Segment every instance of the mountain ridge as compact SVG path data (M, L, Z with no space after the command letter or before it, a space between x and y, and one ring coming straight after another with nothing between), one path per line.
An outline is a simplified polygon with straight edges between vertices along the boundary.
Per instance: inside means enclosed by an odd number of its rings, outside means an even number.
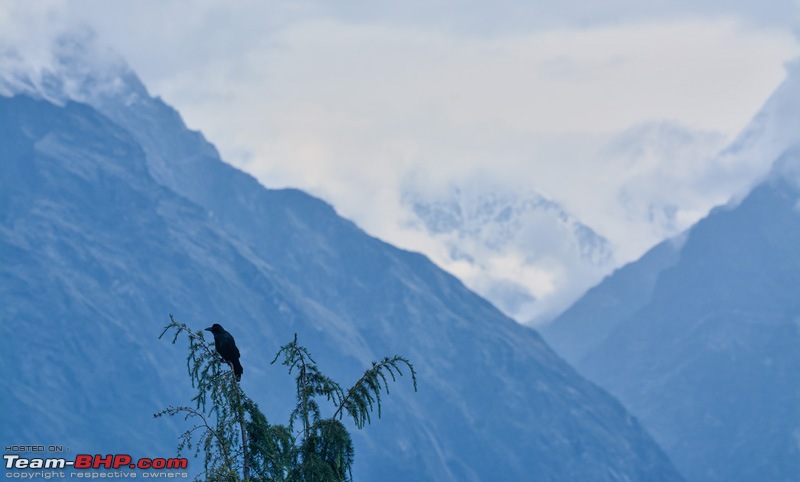
M19 262L1 266L3 319L16 321L2 324L3 370L18 373L0 399L15 410L3 413L2 437L60 438L74 450L131 452L175 447L179 422L159 424L144 419L168 404L188 399L180 353L155 339L169 312L190 324L222 321L238 340L246 371L242 385L268 407L267 415L286 413L292 397L268 380L282 376L268 365L276 348L295 332L333 378L351 379L375 356L398 352L413 360L421 377L419 394L399 387L385 400L384 419L354 434L357 451L354 476L387 480L466 480L505 479L682 480L661 451L617 402L566 366L533 330L518 325L419 254L402 251L366 235L325 203L296 190L269 191L245 174L223 163L200 134L187 132L178 114L157 100L106 102L102 110L69 101L62 106L22 96L0 98L0 143L7 168L2 178L2 198L18 200L2 204L2 252ZM117 109L116 122L106 115Z
M566 313L544 334L581 372L620 398L655 436L688 480L721 481L796 480L800 473L800 447L795 436L800 427L800 397L795 376L800 370L800 333L797 322L800 309L795 287L800 286L800 178L800 157L796 149L789 149L775 162L770 174L741 201L717 208L691 228L666 264L644 266L645 257L611 276L575 305L576 311ZM637 287L620 283L634 269L643 270L651 280L648 292L636 292ZM602 336L590 342L580 339L588 332L582 327L597 322L608 326ZM609 300L623 300L620 307Z

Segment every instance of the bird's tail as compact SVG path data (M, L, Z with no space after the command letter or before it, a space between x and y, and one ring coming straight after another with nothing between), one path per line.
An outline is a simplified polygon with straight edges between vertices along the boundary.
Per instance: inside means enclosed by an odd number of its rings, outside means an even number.
M237 381L240 381L243 373L243 368L241 364L238 359L233 360L233 365L234 373L236 377Z

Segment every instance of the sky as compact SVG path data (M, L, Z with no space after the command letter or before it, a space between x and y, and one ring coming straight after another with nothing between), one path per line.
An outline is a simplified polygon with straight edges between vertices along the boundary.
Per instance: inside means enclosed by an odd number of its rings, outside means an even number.
M742 169L722 176L712 157L744 127L786 76L784 65L800 53L796 30L800 13L796 1L659 1L609 0L461 2L442 0L394 2L261 1L87 0L27 2L0 0L0 40L28 45L32 63L57 33L83 25L96 32L98 41L123 56L152 93L177 108L190 128L200 130L220 151L224 160L253 174L267 187L299 187L323 198L370 233L405 248L422 251L473 286L481 279L511 278L508 259L467 266L450 259L446 242L419 230L403 197L413 179L415 191L438 192L454 185L473 185L485 180L498 189L518 192L532 190L554 201L615 246L615 265L632 260L658 241L685 229L710 209L750 185L759 169ZM553 295L558 309L598 279L596 274L555 275L573 264L566 262L549 274L550 290L546 293L523 281L541 300ZM524 322L534 313L512 313Z

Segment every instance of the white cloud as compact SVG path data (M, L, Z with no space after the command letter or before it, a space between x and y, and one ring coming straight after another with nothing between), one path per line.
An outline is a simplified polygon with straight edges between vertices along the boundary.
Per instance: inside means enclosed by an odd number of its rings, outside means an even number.
M498 177L526 183L565 203L601 231L604 220L586 206L597 204L587 186L602 178L613 192L616 181L592 155L607 135L648 119L673 119L687 125L732 135L744 125L784 75L781 63L798 53L797 44L787 31L748 29L732 19L691 20L484 37L460 37L438 31L377 25L353 25L331 21L295 22L253 42L251 49L231 58L218 58L149 85L179 107L192 125L201 128L218 144L226 158L256 173L265 185L297 185L328 198L345 214L378 234L393 240L399 179L420 166L440 179L470 177L482 169Z
M735 15L740 11L755 16L746 2L721 9L719 2L675 2L669 13L637 6L642 2L616 2L610 7L574 1L561 8L508 1L490 9L476 4L448 14L428 15L428 8L457 8L445 2L436 7L423 2L390 8L364 4L352 9L320 2L267 2L244 0L233 7L213 0L114 2L83 0L37 3L0 0L0 29L24 38L57 30L56 26L86 23L129 61L152 91L180 110L190 127L202 130L229 161L255 174L266 186L298 186L331 201L337 209L372 233L397 244L424 251L446 263L441 240L406 228L410 213L401 202L399 189L410 173L424 172L429 189L482 177L514 188L534 189L561 202L580 219L623 248L622 260L637 254L660 237L642 216L649 200L661 207L673 200L677 208L674 230L690 223L726 194L728 183L709 190L717 170L707 163L693 164L691 151L679 164L660 158L632 167L626 159L597 156L597 152L617 133L645 121L667 119L704 131L716 139L730 137L742 128L784 76L783 63L800 52L787 15L760 13L754 23ZM558 296L559 269L524 269L510 256L486 260L484 271L497 278L514 277L541 296ZM480 279L477 267L454 263L451 270ZM631 211L621 209L620 191L630 197ZM698 146L698 156L714 148L713 141ZM546 18L531 29L521 19Z
M20 62L14 67L21 67L24 61L25 67L30 70L40 69L51 62L51 50L53 40L63 28L63 17L59 14L61 2L54 1L30 2L14 2L10 0L0 0L0 53L12 48L17 52L16 59ZM5 69L12 68L6 65Z
M622 261L637 255L666 234L642 214L622 211L618 195L624 184L633 201L646 205L650 185L655 206L662 207L664 194L676 196L672 230L685 228L725 196L723 187L704 197L696 194L706 188L691 173L710 174L683 158L684 165L662 164L636 176L625 171L625 166L603 164L594 153L612 133L649 119L672 119L693 127L731 135L744 126L784 75L782 63L799 52L791 34L775 30L749 30L730 18L665 22L484 37L455 35L434 30L369 24L357 25L322 20L293 23L278 30L243 56L207 64L202 72L191 71L153 84L168 99L176 103L192 124L205 130L229 159L242 165L269 186L298 186L330 200L340 212L383 239L427 253L484 294L495 286L485 280L514 279L545 303L531 313L562 306L579 293L560 270L577 267L570 261L538 267L513 262L515 254L488 257L471 265L442 256L442 240L407 230L408 211L400 202L399 187L410 171L425 170L435 186L483 175L506 182L513 188L532 187L559 201L619 247Z

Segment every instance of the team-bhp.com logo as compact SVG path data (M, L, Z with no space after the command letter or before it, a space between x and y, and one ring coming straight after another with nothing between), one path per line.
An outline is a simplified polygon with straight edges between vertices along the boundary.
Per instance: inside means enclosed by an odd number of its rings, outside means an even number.
M16 453L5 453L3 457L7 478L26 479L77 478L136 478L140 476L146 478L187 478L188 459L184 458L135 458L127 454L77 454L74 458L56 457L39 457Z
M128 454L104 455L97 455L82 454L76 455L75 460L67 460L63 458L26 458L13 454L4 454L6 469L63 469L69 467L76 469L118 469L122 468L139 469L185 469L189 466L186 458L141 458L135 460Z

